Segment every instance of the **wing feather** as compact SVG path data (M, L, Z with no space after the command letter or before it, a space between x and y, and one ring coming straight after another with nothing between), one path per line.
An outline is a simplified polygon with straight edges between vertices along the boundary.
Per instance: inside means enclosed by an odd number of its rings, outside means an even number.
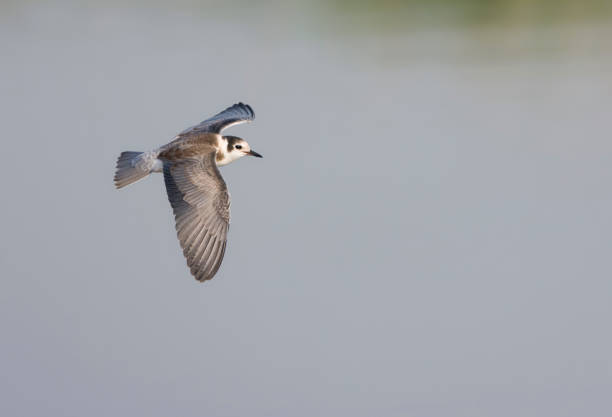
M181 136L190 133L220 133L227 128L234 125L253 121L255 117L255 114L252 108L247 104L240 102L231 106L212 117L203 121L199 124L191 127L185 130L178 135Z
M229 209L230 201L226 185L215 163L215 154L214 150L204 155L176 160L164 160L164 178L169 199L175 215L177 236L191 272L198 281L205 281L211 279L219 269L224 255L229 224Z

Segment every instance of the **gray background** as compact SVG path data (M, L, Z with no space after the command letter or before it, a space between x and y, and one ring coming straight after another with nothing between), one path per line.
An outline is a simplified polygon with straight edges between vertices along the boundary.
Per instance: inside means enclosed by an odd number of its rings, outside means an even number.
M612 303L612 224L610 110L612 104L610 19L569 9L551 21L512 2L502 2L510 12L474 21L438 2L440 15L417 2L371 9L366 1L353 8L345 2L235 4L57 3L27 1L0 6L0 111L2 122L2 165L0 320L0 413L4 416L171 416L612 416ZM112 183L115 160L121 150L148 150L169 141L179 131L238 101L250 103L258 114L255 123L234 128L228 133L244 136L265 159L246 158L221 170L232 193L232 224L225 261L214 280L203 285L191 278L176 239L169 204L159 175L117 192Z

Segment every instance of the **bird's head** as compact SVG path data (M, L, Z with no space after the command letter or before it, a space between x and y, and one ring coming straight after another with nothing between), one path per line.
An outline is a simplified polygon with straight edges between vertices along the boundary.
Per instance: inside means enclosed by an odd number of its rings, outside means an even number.
M234 136L223 136L227 141L226 157L231 160L235 160L246 155L248 155L261 158L263 156L258 153L252 150L249 145L244 139Z

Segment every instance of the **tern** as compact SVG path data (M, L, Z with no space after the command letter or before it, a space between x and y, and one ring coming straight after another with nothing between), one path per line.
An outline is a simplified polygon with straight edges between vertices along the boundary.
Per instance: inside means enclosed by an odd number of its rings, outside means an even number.
M179 133L173 141L149 152L122 151L117 161L114 179L115 186L119 189L157 172L163 172L168 197L174 213L178 239L191 272L198 281L203 282L212 279L220 267L225 252L230 218L230 197L225 183L218 168L247 155L262 158L260 154L252 150L244 139L234 136L225 136L221 133L230 126L253 121L256 115L248 104L237 103L208 119Z

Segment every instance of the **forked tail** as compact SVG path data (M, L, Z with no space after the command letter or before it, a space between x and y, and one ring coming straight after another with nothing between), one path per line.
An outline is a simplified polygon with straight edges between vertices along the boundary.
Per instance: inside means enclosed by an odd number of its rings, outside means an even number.
M116 188L122 188L147 176L152 172L153 172L157 161L157 155L150 152L146 153L142 152L126 151L121 153L117 161L116 168L116 172L114 178Z

